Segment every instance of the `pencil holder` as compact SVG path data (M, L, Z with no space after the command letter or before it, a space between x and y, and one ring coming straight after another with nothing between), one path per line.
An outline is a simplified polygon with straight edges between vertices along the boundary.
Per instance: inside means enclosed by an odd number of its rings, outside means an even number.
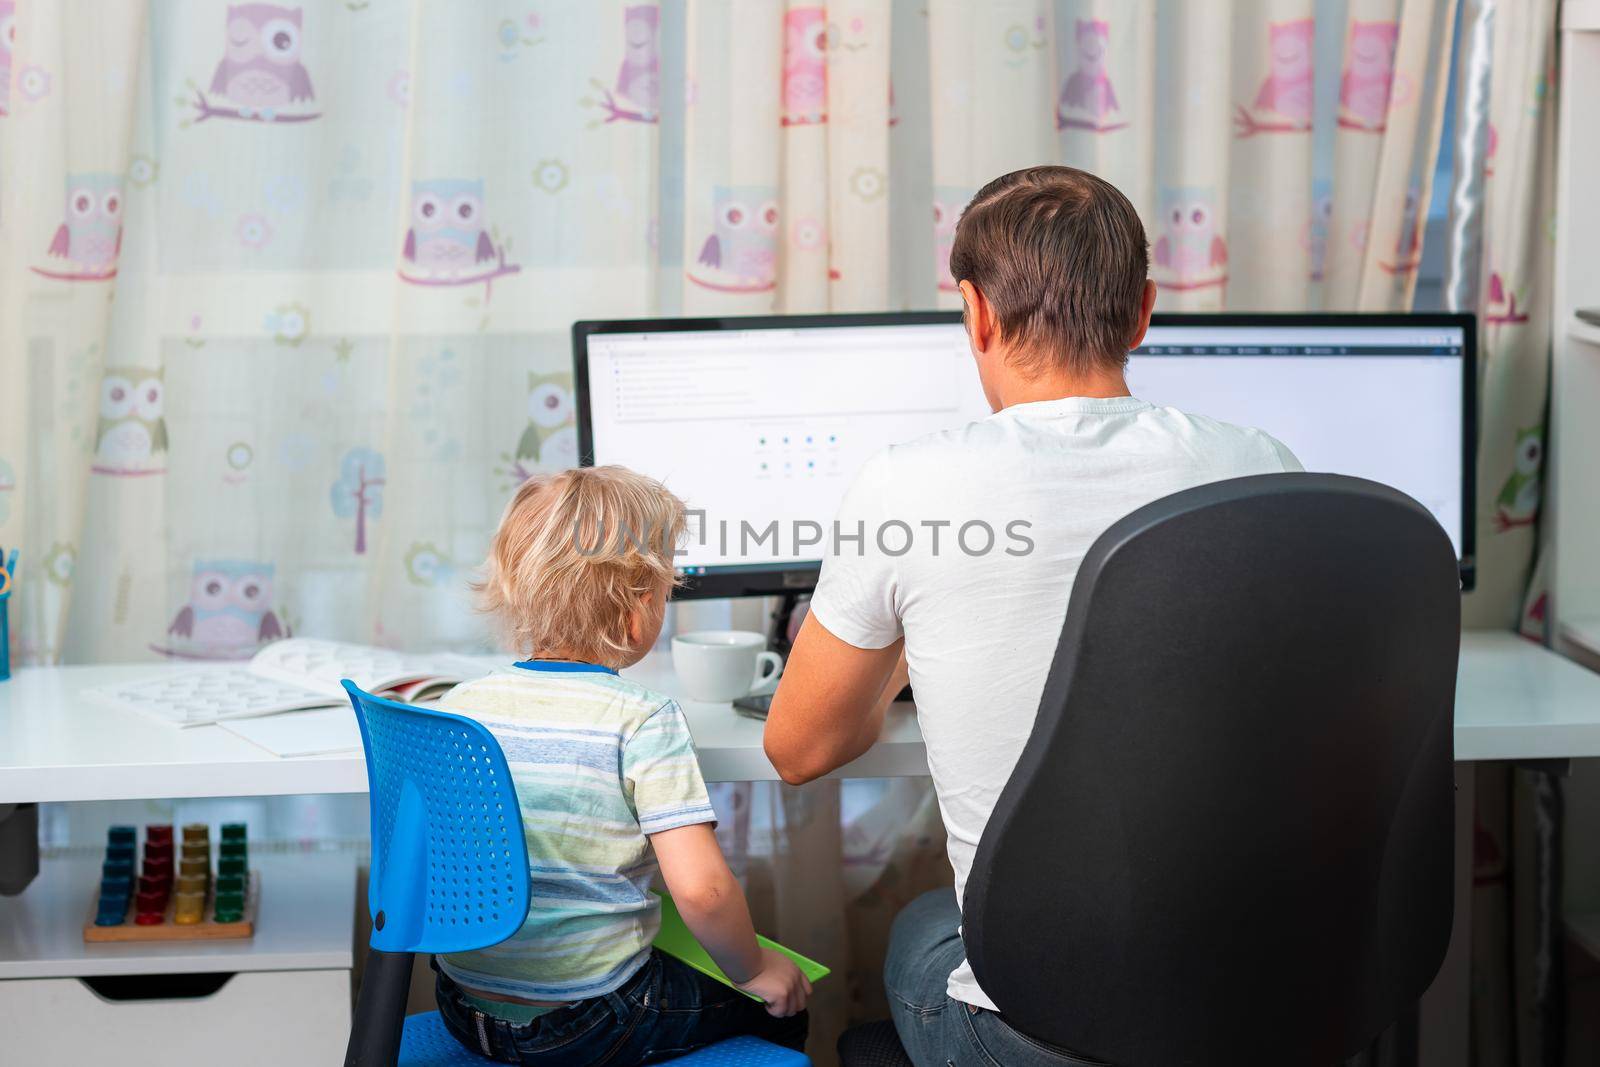
M7 680L10 676L10 654L9 649L10 643L8 611L10 592L0 593L0 681Z

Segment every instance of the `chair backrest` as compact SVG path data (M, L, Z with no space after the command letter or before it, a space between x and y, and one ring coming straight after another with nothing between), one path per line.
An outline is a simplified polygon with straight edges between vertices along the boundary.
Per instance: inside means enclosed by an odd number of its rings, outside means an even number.
M503 941L523 925L529 905L529 868L520 812L508 765L497 741L483 725L462 716L411 706L371 695L344 680L361 730L369 782L372 854L368 896L373 925L370 945L383 951L442 953L474 950Z
M1096 540L1079 571L1031 737L980 841L964 900L963 939L977 979L1015 1029L1045 1042L1119 1064L1332 1063L1362 1048L1414 1003L1442 963L1453 919L1452 721L1459 638L1459 564L1445 532L1424 508L1396 490L1355 478L1298 474L1243 478L1181 492L1135 511Z

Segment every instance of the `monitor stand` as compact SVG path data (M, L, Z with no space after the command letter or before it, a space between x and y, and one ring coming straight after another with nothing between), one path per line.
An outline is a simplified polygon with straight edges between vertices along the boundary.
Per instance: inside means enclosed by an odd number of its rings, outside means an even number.
M792 645L787 636L795 612L801 604L803 598L808 601L811 593L785 592L778 595L778 603L770 614L767 632L767 644L769 649L781 655L787 659L792 649Z
M795 612L799 607L803 598L809 598L809 593L785 592L778 595L778 603L770 614L766 636L768 649L778 653L787 661L793 646L787 635ZM736 713L764 721L771 706L772 695L742 697L734 701L733 706Z
M787 660L792 650L792 644L787 637L792 618L803 599L808 602L810 593L785 592L779 595L779 602L770 615L767 636L768 648L780 654ZM735 702L736 710L764 718L771 697L748 698L743 702ZM908 702L913 700L912 688L907 684L897 695L896 702Z

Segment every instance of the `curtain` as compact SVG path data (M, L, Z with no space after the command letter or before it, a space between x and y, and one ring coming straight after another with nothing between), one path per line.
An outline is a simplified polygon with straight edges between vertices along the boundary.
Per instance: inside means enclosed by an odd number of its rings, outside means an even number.
M276 636L304 633L408 647L479 649L488 639L465 585L510 491L530 474L577 460L568 328L575 318L957 307L946 263L955 219L980 184L1013 167L1060 161L1100 172L1125 190L1147 221L1162 310L1409 307L1439 136L1454 0L982 0L753 0L230 3L226 0L0 0L5 88L0 114L0 543L23 547L11 618L17 662L242 659ZM769 926L835 964L845 979L819 986L814 1050L826 1057L847 1015L883 1014L877 974L889 917L919 890L950 881L936 809L925 782L718 787L724 841Z

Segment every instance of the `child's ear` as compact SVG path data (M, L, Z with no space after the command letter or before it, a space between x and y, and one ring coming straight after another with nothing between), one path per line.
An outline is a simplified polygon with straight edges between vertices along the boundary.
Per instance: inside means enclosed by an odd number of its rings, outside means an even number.
M628 633L631 644L637 647L643 644L643 628L651 612L655 594L647 592L636 608L630 612L628 622Z

